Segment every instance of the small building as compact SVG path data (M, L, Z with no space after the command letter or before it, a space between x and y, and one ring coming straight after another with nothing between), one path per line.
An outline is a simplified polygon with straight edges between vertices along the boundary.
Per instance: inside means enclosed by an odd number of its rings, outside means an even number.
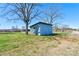
M38 35L48 35L52 34L52 25L47 23L41 22L39 22L30 26L30 30L33 34Z

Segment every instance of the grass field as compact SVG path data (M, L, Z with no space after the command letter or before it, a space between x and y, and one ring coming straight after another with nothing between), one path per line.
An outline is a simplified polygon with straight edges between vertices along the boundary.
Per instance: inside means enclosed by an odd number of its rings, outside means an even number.
M17 33L19 32L15 33L10 33L6 32L8 33L0 33L0 55L1 55L5 56L3 55L9 56L7 55L18 56L31 56L29 55L33 56L36 55L37 56L42 55L40 56L49 55L79 55L79 45L78 36L74 37L76 36L70 36L66 34L68 33L64 34L66 33L60 33L57 35L58 34L51 36L42 36L30 35L26 35L23 33Z

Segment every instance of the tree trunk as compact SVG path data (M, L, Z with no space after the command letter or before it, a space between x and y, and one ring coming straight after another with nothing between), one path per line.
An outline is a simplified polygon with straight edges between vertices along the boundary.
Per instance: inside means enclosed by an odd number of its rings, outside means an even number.
M26 35L28 35L28 21L26 24Z

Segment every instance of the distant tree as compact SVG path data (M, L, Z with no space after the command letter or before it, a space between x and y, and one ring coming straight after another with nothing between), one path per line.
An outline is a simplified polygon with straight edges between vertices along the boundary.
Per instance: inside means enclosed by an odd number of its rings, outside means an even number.
M25 26L22 26L22 31L26 30L25 29Z
M69 26L67 25L62 24L61 27L61 31L63 32L67 30L68 30Z
M2 13L6 16L7 19L12 20L19 20L20 19L25 23L26 27L26 34L28 34L28 26L32 19L36 18L39 14L40 16L40 12L38 6L40 4L30 3L8 3L10 4L6 4L4 8L6 10ZM3 5L4 5L4 4L3 3Z
M17 25L16 25L15 29L18 30L19 29Z
M15 29L14 25L13 27L12 25L12 29Z
M58 23L57 25L57 23L53 25L53 27L56 32L59 31L60 31L61 27L62 26Z

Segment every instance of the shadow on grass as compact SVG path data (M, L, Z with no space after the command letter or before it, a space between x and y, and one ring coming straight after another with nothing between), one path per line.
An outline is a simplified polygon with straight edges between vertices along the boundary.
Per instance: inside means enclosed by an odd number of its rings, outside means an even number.
M56 33L54 33L50 36L55 36L60 35L62 34Z
M53 36L62 35L59 33L52 33L54 34L44 35L39 35L42 36Z
M53 33L49 35L40 35L43 36L59 36L64 35L68 35L68 33L64 32L61 32L57 33Z

